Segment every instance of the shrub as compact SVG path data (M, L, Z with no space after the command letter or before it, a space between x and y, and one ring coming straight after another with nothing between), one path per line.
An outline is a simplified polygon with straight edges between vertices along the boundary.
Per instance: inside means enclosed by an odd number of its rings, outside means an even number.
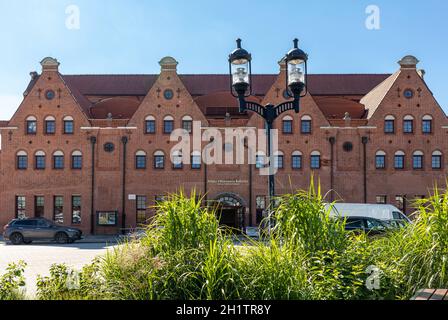
M26 263L22 261L21 262L9 264L6 270L6 273L0 276L0 300L21 300L25 298L24 290L25 284L24 272L26 265Z
M38 276L37 283L37 298L41 300L90 300L101 299L105 297L103 290L103 280L100 274L100 260L96 260L91 264L84 266L80 272L70 269L66 264L55 264L50 267L50 276L46 277Z

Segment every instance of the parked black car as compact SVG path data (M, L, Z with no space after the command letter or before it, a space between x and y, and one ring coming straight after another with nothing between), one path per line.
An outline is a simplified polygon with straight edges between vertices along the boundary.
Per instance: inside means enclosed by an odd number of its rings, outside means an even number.
M34 241L54 241L60 244L72 243L78 240L82 239L82 231L76 228L62 226L56 224L52 221L42 218L32 218L28 219L17 219L13 220L4 227L3 236L5 240L10 240L15 245L26 244L30 244Z
M370 236L381 235L385 233L389 230L394 229L391 225L383 221L374 218L368 217L346 217L346 225L345 227L347 231L362 232L366 233Z

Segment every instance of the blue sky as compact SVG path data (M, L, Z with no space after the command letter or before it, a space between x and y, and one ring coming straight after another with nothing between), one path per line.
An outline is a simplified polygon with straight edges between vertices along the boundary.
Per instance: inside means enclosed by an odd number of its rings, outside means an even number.
M255 73L276 73L278 69L277 61L290 49L294 37L300 38L302 48L310 55L310 73L392 73L398 68L397 61L406 54L413 54L421 60L419 67L427 71L426 80L440 104L448 112L448 94L446 79L448 72L447 54L448 50L447 31L448 0L407 1L363 0L316 1L286 0L267 1L257 0L222 1L218 0L120 0L0 0L0 38L2 45L0 52L0 119L9 119L19 104L29 79L29 71L40 70L39 61L46 56L56 57L61 63L61 72L67 74L112 73L158 73L159 67L157 63L163 56L172 55L180 62L179 73L227 73L227 54L235 47L234 40L238 37L243 38L245 47L253 53L253 69ZM66 7L74 4L80 9L80 30L70 30L66 28ZM365 12L368 5L376 5L380 10L380 30L368 30L364 24L369 15Z

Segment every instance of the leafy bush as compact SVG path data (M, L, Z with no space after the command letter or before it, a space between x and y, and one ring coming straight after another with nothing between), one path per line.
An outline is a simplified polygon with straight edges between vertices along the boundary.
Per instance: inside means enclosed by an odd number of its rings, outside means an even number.
M24 291L25 284L24 271L26 266L26 262L21 261L17 263L13 263L8 266L5 274L0 276L0 300L21 300L25 298Z
M37 283L37 298L41 300L87 300L102 299L105 297L102 291L103 285L102 279L99 272L100 270L100 261L98 260L93 263L84 267L80 272L71 269L64 264L55 264L50 267L50 276L46 277L38 276Z

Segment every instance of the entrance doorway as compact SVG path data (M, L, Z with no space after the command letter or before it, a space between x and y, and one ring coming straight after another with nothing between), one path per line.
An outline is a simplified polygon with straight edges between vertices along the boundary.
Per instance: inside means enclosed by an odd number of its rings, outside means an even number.
M241 199L234 195L230 195L226 194L228 195L223 195L217 198L214 202L216 206L216 211L219 221L222 226L226 226L235 230L244 230L245 224L245 208L243 204Z

